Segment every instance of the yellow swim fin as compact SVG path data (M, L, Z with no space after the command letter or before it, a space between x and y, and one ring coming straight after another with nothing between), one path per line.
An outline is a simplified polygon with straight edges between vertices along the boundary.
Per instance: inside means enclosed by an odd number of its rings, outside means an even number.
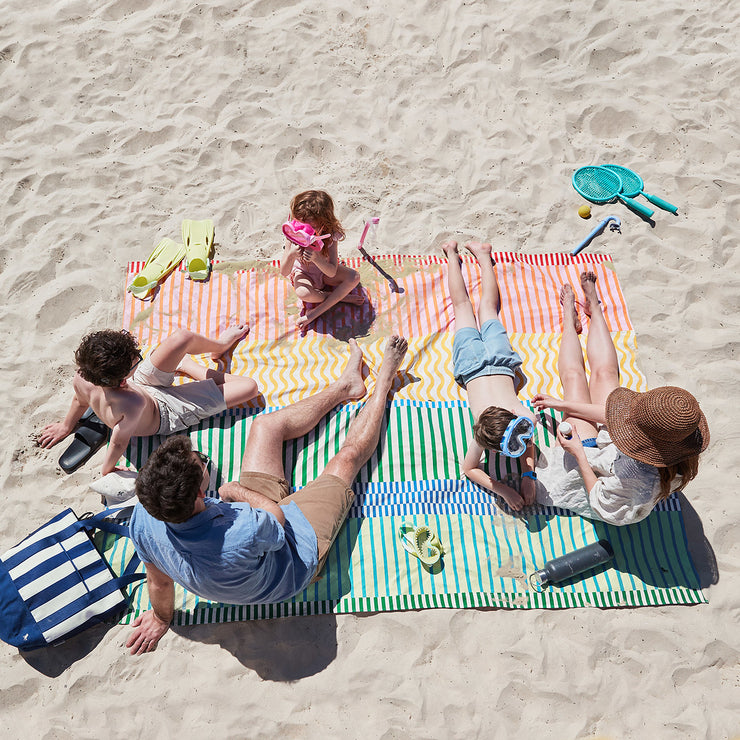
M200 220L202 221L184 220L182 224L182 237L185 249L186 262L188 274L191 279L203 281L208 278L211 266L210 259L214 236L214 228L212 219Z
M185 246L165 237L159 242L150 255L141 271L137 274L127 290L132 293L138 298L143 299L158 285L159 281L168 275L182 260L185 255Z

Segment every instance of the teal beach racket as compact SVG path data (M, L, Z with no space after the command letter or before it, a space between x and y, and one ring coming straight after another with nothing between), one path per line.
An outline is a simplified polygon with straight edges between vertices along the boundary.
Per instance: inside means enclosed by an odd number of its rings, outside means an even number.
M655 212L629 197L622 194L623 186L621 178L617 173L600 166L587 166L579 168L573 175L572 183L575 190L582 196L593 203L602 204L618 199L633 210L645 217L650 218Z
M651 195L643 191L644 183L641 177L633 171L623 166L612 164L606 164L601 166L615 173L620 177L622 184L622 195L630 198L634 198L641 195L654 205L673 214L677 213L678 208L657 196Z

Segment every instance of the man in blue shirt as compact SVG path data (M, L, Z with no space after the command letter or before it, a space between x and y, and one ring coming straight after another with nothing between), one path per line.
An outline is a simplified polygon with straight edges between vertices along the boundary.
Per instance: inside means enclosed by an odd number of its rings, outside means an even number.
M366 389L362 375L363 353L355 341L350 339L350 359L341 377L321 392L286 408L254 418L247 441L239 482L229 482L219 488L220 500L204 499L208 483L207 457L193 450L187 437L172 437L155 450L139 473L136 488L139 501L131 520L131 537L146 567L151 609L134 621L134 631L126 644L134 655L152 651L169 627L174 611L174 581L206 599L235 604L267 603L288 599L303 590L320 573L332 544L347 515L353 499L352 482L377 446L387 398L407 349L407 341L395 335L388 340L374 390L350 426L344 443L317 479L291 495L283 464L283 442L307 434L338 404L364 397Z

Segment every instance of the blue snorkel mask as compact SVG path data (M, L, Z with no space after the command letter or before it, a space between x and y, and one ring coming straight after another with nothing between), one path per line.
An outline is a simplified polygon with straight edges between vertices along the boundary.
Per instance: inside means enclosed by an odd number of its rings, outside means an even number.
M531 419L527 417L519 416L510 421L505 431L500 444L500 452L508 457L517 458L525 453L528 441L532 438L534 431L534 425Z

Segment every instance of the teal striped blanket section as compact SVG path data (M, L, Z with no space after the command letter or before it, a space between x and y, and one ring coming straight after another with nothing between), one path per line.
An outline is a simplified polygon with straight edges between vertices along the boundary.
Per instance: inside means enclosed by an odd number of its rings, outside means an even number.
M561 509L535 506L515 516L484 490L461 477L460 466L472 425L467 403L452 401L400 401L390 402L379 448L361 471L354 486L356 497L348 518L333 547L322 579L291 600L277 604L237 606L209 602L177 587L175 623L192 624L329 613L368 612L445 607L562 608L585 606L608 607L706 603L689 554L679 500L675 495L659 505L645 521L626 527L615 527L579 517ZM209 495L216 495L221 482L238 479L241 456L255 410L230 410L189 430L194 447L207 452L213 460ZM309 435L284 445L285 471L292 471L292 484L298 489L316 477L341 444L360 404L344 404L328 415ZM530 585L530 575L548 560L601 539L609 540L616 554L609 566L539 590ZM403 524L426 525L438 535L446 551L442 560L430 569L403 549L398 531ZM115 571L122 571L134 551L130 541L107 534L100 541ZM128 459L138 469L161 439L140 437L129 448ZM149 607L145 586L132 586L132 608L121 621L127 624ZM490 471L501 478L516 474L516 461L491 456ZM536 442L540 445L552 444L553 417L548 413L538 427Z

